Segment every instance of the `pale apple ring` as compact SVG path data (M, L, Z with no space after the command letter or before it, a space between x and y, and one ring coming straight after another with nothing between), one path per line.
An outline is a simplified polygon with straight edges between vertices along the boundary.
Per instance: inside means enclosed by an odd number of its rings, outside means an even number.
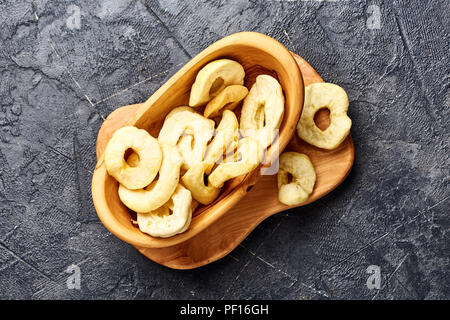
M160 207L169 200L174 191L178 185L180 170L182 159L177 148L165 145L162 145L163 155L162 165L159 171L159 175L158 180L145 188L146 189L130 190L120 183L118 192L120 199L127 207L136 212L150 212Z
M316 83L308 85L305 89L305 97L303 109L300 119L297 126L297 133L299 137L308 143L317 147L330 150L338 147L349 134L352 122L347 113L349 102L348 97L344 89L337 85L330 83ZM324 108L328 108L330 112L330 125L324 130L319 129L314 121L314 117L317 111Z
M121 184L130 189L140 189L150 184L156 176L161 165L162 157L161 149L157 140L150 135L147 131L131 126L126 126L117 130L109 141L105 150L105 165L108 173L116 179ZM136 166L132 167L125 161L124 156L127 149L132 149L138 156L139 162Z
M240 121L240 128L244 136L253 136L253 138L258 139L261 146L264 148L268 147L274 139L281 124L284 112L284 97L281 85L276 79L271 76L262 74L256 77L255 83L250 90L243 103Z
M148 221L148 216L150 213L160 215L158 216L170 215L170 212L174 210L173 201L169 201L161 207L149 213L137 213L137 215L141 215L141 221L145 221L142 223L144 226L146 221ZM183 228L182 228L176 233L182 233L186 231L190 225L194 211L195 211L199 204L199 202L194 199L192 199L191 206L191 211L192 213L188 215L188 218ZM137 221L132 220L132 224L138 225L138 221L136 220ZM145 230L145 227L142 228Z
M158 140L160 144L164 144L172 146L178 146L183 159L183 169L188 170L192 164L200 163L204 158L208 142L211 140L214 132L215 122L202 116L189 107L178 107L171 111L166 117L163 125L159 133Z
M198 73L194 83L192 86L190 95L189 106L196 107L204 105L218 94L226 87L232 85L243 85L244 81L245 73L244 69L241 64L235 61L227 59L220 59L211 62L204 66Z
M209 174L216 163L221 160L224 154L232 143L237 140L239 132L238 131L238 121L234 113L228 110L224 110L221 120L215 132L215 136L207 148L205 158L205 162L207 163L207 167L205 169L205 173Z
M210 185L206 186L204 182L204 175L207 168L208 164L204 162L194 165L183 175L182 180L183 184L190 190L194 199L201 203L205 205L209 204L216 199L220 192L220 188L215 187Z
M192 197L190 192L180 184L178 184L169 201L159 208L153 211L145 213L137 213L137 222L141 231L155 237L164 237L162 238L170 237L182 232L186 231L190 224L192 216Z
M244 86L240 85L230 85L225 88L215 97L206 105L204 112L204 116L208 118L213 118L220 115L220 110L224 109L229 110L233 110L238 104L242 100L243 100L248 93L248 89Z
M264 151L260 146L257 140L255 140L249 137L245 137L239 141L239 145L236 153L238 158L238 161L223 162L219 164L209 176L208 179L209 184L217 188L222 187L225 181L248 173L258 167L262 159Z
M307 155L295 152L284 152L279 159L279 170L277 175L278 187L279 190L278 195L280 202L287 205L298 205L306 201L313 190L315 184L316 178L314 167ZM292 181L289 181L289 173L292 177Z

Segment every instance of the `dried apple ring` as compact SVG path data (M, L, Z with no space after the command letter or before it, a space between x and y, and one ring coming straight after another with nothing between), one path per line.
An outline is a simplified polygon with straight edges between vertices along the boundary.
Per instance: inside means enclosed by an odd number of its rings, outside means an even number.
M307 200L313 189L315 184L316 176L314 168L308 156L307 155L295 152L285 152L280 156L279 163L279 170L277 175L278 187L279 191L278 196L281 203L288 205L297 205ZM289 175L292 175L292 181L289 181Z
M204 175L208 165L205 161L194 165L183 175L182 180L183 184L190 190L194 199L201 203L205 205L209 204L215 200L219 194L220 188L215 187L210 185L206 186L204 180Z
M315 83L308 85L305 89L305 98L303 110L297 126L297 133L300 138L309 143L320 148L332 150L339 146L349 133L352 123L347 114L349 103L348 97L344 89L335 84L329 83ZM330 125L324 130L319 129L314 121L314 117L317 111L324 108L330 109Z
M248 89L244 86L240 85L230 85L225 88L215 97L206 105L204 112L204 116L208 118L213 118L219 115L219 112L221 109L232 110L236 107L241 100L243 100L248 93Z
M178 184L181 164L182 160L177 147L162 145L163 155L162 165L159 171L159 176L158 180L149 185L145 189L131 190L120 184L118 192L119 192L119 196L124 205L136 212L150 212L160 207L169 200Z
M171 111L166 117L163 126L160 131L158 138L159 144L166 144L172 146L176 146L178 143L183 160L183 168L188 170L192 164L201 162L205 155L207 145L214 132L215 122L202 116L189 107L178 107Z
M171 211L175 210L174 209L173 201L169 201L161 207L151 212L151 213L159 215L161 216L166 215L170 215ZM194 211L195 211L199 204L196 200L192 199L191 206L191 214L188 215L188 218L184 226L177 233L177 234L182 233L186 231L190 225L192 219L192 215ZM145 219L149 219L147 217L149 213L139 213L136 215L141 215L141 219ZM138 222L132 220L133 224L138 224ZM146 222L144 220L144 226Z
M215 136L211 143L208 145L205 157L205 162L207 163L207 167L205 169L206 174L210 173L214 165L220 160L227 149L236 139L238 135L238 121L235 115L232 111L226 110L223 113L222 118L216 130Z
M226 87L232 85L243 85L244 81L245 73L244 69L241 64L235 61L227 59L220 59L211 62L204 66L198 73L194 83L192 86L190 95L189 106L193 107L197 107L205 104L213 98Z
M141 231L155 237L162 237L164 238L172 236L185 231L189 226L192 216L192 197L190 192L180 184L178 184L175 191L168 202L168 203L153 211L145 213L137 213L137 221Z
M280 127L284 112L284 98L281 85L276 79L268 75L258 75L256 79L255 83L250 90L243 103L240 121L240 128L244 136L253 136L259 140L261 146L265 148L271 144L276 135L276 130Z
M239 159L237 161L223 162L219 164L209 176L208 179L209 184L217 188L223 187L224 182L235 177L246 174L258 167L262 159L263 154L263 150L257 141L249 137L239 140L239 145L236 153Z
M109 141L105 150L105 163L107 172L123 185L129 189L140 189L150 184L156 176L161 165L162 157L161 149L157 140L150 135L147 131L131 126L126 126L117 130ZM133 167L128 164L124 158L127 149L132 149L137 155L139 159L139 163Z

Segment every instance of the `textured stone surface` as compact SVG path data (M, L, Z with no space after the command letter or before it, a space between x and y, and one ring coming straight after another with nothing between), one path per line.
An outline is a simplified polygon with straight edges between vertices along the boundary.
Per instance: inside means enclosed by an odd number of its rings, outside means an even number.
M156 299L258 298L279 299L441 299L450 297L449 253L450 89L449 42L450 4L447 0L424 1L325 1L267 0L256 1L108 0L92 1L0 0L0 200L0 298L113 299L117 298ZM331 194L311 205L281 213L266 220L228 257L197 270L176 271L155 264L109 233L98 220L91 201L90 182L95 162L95 138L103 119L118 106L144 101L183 64L211 43L225 35L244 30L260 31L274 37L309 61L326 80L343 86L349 95L356 155L354 168L345 182ZM368 265L381 267L381 288L371 290L366 286ZM69 289L67 268L73 264L81 269L81 289ZM380 29L373 23L377 7L380 11Z

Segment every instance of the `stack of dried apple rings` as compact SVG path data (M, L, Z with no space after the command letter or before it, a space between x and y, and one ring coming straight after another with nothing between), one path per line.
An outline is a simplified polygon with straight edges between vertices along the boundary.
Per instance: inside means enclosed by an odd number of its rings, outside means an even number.
M222 187L227 180L246 174L258 167L264 155L264 150L272 143L274 134L279 128L284 112L284 98L281 86L275 78L267 75L258 76L254 85L248 90L244 85L245 70L238 62L227 59L219 59L206 64L198 73L190 91L189 106L175 107L166 117L157 138L152 137L147 131L129 126L117 130L107 145L105 152L105 161L107 172L119 182L118 194L123 204L137 213L137 220L132 222L137 224L141 231L155 237L170 237L186 231L190 224L193 212L199 203L207 205L213 202L218 196ZM239 120L233 110L242 103L241 115ZM128 149L134 151L125 159Z
M345 139L349 134L352 122L347 113L349 102L348 97L344 89L335 84L329 83L315 83L305 87L305 96L303 110L297 126L297 133L299 137L308 143L317 147L329 150L336 149ZM285 152L280 157L278 177L278 185L279 191L278 196L281 203L288 205L298 205L306 201L313 190L316 179L315 170L308 156L297 152ZM325 108L329 109L330 113L330 124L325 130L321 130L316 124L314 120L314 116L319 110Z

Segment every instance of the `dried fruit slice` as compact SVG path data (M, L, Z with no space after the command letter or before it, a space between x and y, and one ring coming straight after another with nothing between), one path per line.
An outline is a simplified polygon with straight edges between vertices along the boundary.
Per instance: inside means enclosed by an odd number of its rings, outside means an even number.
M238 104L248 94L248 90L245 86L239 85L231 85L222 90L218 95L208 102L204 111L204 116L208 118L213 118L219 115L222 109L233 110Z
M203 160L206 151L207 145L211 138L214 132L215 122L212 120L206 118L189 107L178 107L171 111L166 117L163 126L160 131L158 138L159 143L174 146L178 145L183 159L183 169L188 170L192 164L199 163Z
M349 134L352 122L347 113L349 102L348 97L344 89L337 85L330 83L315 83L305 87L305 100L301 116L297 126L297 133L300 138L309 143L320 148L331 150L337 148L347 136ZM324 108L330 109L330 125L324 130L319 129L314 121L314 117L317 111Z
M316 176L314 168L308 156L307 155L295 152L285 152L280 156L279 163L279 170L277 176L279 193L278 194L280 202L287 205L297 205L307 200L309 196L312 192L316 181ZM290 182L289 175L293 176Z
M156 176L161 165L162 157L162 153L158 141L150 135L147 131L131 126L126 126L117 130L109 141L105 150L105 163L108 173L123 185L129 189L140 189L150 184ZM136 166L130 166L124 159L125 153L128 149L132 149L137 155L140 160Z
M201 203L205 205L209 204L216 199L220 192L220 188L215 187L211 185L206 186L204 181L204 177L205 171L208 166L208 164L204 162L192 166L183 176L182 179L183 184L190 190L194 199Z
M205 157L205 161L207 164L205 171L208 175L216 163L220 161L224 154L232 143L238 138L238 121L235 115L232 111L225 110L222 116L222 118L216 130L215 136L209 145L208 145Z
M284 112L284 98L281 86L277 80L271 76L267 75L259 75L256 79L255 85L253 85L243 103L240 121L240 128L244 136L251 136L259 141L260 145L265 148L271 144L277 133L277 129L280 127Z
M239 141L239 146L237 150L237 155L239 159L237 161L223 162L219 164L209 176L208 179L209 184L215 187L219 188L223 186L224 182L235 177L246 174L258 167L262 159L263 151L258 142L249 137L245 137Z
M152 236L166 238L184 232L189 226L192 216L192 200L191 193L185 188L179 183L169 202L157 209L153 211L145 213L137 213L137 220L140 230Z
M192 86L190 95L189 106L196 107L204 105L226 87L232 85L243 85L244 81L245 71L241 64L235 61L227 59L220 59L211 62L204 66L198 73L195 81Z
M172 146L162 145L163 155L163 159L158 180L144 189L130 190L121 184L118 189L120 200L129 208L137 212L150 212L160 207L169 200L178 184L182 159L177 148Z

